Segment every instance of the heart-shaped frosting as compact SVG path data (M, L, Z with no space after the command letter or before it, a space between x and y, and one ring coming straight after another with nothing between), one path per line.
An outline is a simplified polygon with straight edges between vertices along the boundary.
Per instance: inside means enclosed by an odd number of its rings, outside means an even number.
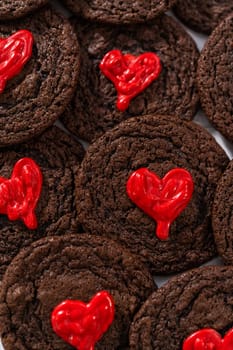
M31 32L24 30L20 30L15 33L7 38L0 38L0 93L2 93L5 87L7 81L15 76L20 73L23 67L30 58L32 53L33 39Z
M230 329L222 339L221 335L218 332L213 329L207 328L203 329L196 332L191 335L184 341L182 350L232 350L233 348L233 329Z
M128 107L131 100L149 86L159 75L162 68L159 57L155 53L149 52L144 53L138 56L134 56L130 54L124 54L119 50L112 50L105 55L100 64L100 68L104 75L113 82L118 93L117 108L121 111L125 111Z
M159 239L164 240L168 238L170 225L187 205L191 198L193 191L193 187L194 187L192 178L190 174L187 170L178 168L170 170L161 180L157 175L146 168L140 168L131 174L127 182L126 188L128 196L136 205L157 222L156 234Z
M114 317L114 304L111 295L106 291L101 291L94 296L88 304L78 300L66 300L54 308L51 317L51 321L54 332L65 341L76 348L78 350L94 350L94 345L102 336L107 330L113 321Z
M6 179L0 176L0 214L6 214L10 220L14 220L21 219L29 229L35 229L37 226L37 221L35 213L35 209L41 192L42 184L42 175L39 167L32 159L28 158L21 158L15 165L10 179Z

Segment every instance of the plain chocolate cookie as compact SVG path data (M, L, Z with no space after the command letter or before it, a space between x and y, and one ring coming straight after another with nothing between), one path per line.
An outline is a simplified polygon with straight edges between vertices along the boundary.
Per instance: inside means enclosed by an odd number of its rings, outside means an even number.
M74 177L77 170L83 157L84 153L82 146L71 138L57 127L54 126L37 139L30 142L15 146L10 149L2 149L0 160L0 176L9 179L16 163L21 158L28 157L34 160L39 166L42 173L42 189L35 212L38 223L37 229L33 230L29 230L21 220L14 221L10 221L6 215L0 215L0 276L3 274L8 264L21 248L42 237L48 235L60 235L69 232L76 232L81 230L80 225L77 221L77 216L75 208L75 192Z
M181 350L184 340L194 332L206 328L210 328L215 330L224 336L228 330L232 328L233 320L232 306L233 294L233 267L208 266L195 269L173 278L157 291L150 296L136 315L130 329L130 350Z
M201 53L198 65L197 80L201 104L206 115L213 124L215 128L231 141L233 141L233 92L232 71L233 67L232 54L233 26L233 15L230 15L214 30L208 39Z
M233 207L233 161L231 161L226 169L219 182L217 187L213 204L212 217L212 222L215 240L217 248L219 255L223 258L225 263L232 265L233 263L233 219L232 215Z
M233 0L184 0L178 0L175 4L174 11L178 18L185 24L195 30L206 34L210 34L215 27L229 14L233 11Z
M138 259L116 243L105 238L82 234L80 235L66 235L62 237L52 237L39 240L20 252L7 269L1 289L0 304L0 333L5 350L43 349L58 350L64 350L73 349L53 332L50 321L51 313L54 308L63 301L69 299L82 301L86 303L98 292L105 290L112 295L115 307L115 317L109 329L95 346L95 350L123 349L127 346L129 328L135 314L141 305L156 288L152 277Z
M71 100L77 82L79 66L79 48L77 39L68 20L61 17L49 8L44 8L33 15L16 21L8 21L0 23L0 38L7 38L14 33L22 29L30 31L32 33L34 40L33 48L31 57L24 67L20 74L8 81L4 90L0 95L0 147L12 144L20 143L35 136L40 134L54 122L64 110L66 106ZM2 53L4 59L6 53Z
M48 3L48 0L5 0L0 2L0 19L3 20L13 19L21 17L34 11L37 10L44 5Z
M227 158L224 152L207 131L192 122L183 121L177 117L148 115L142 117L132 118L120 124L90 145L82 163L76 182L76 197L78 216L86 231L103 235L113 238L133 252L138 254L153 273L166 273L175 272L199 265L216 255L211 225L211 211L213 198L218 181L228 162ZM159 240L155 234L156 223L130 200L126 192L126 184L129 177L134 171L140 168L146 168L155 173L161 178L169 171L177 167L186 169L190 172L194 182L194 192L188 205L171 226L169 239L165 241Z
M120 1L122 0L62 0L65 5L74 13L87 19L99 22L119 24L127 24L134 23L147 22L153 19L167 10L174 4L176 0L135 0L133 4L131 0Z
M81 67L78 88L70 106L62 117L62 122L71 132L87 141L91 141L116 125L129 117L153 113L178 115L182 119L192 119L197 109L198 98L195 86L197 58L200 56L192 39L174 19L168 16L164 15L151 24L132 26L106 26L77 21L75 23L75 28L81 45ZM142 92L131 101L128 109L124 112L119 111L116 106L117 94L113 83L100 71L99 64L107 52L117 49L126 54L139 55L146 52L152 52L157 54L161 60L162 70L158 78Z

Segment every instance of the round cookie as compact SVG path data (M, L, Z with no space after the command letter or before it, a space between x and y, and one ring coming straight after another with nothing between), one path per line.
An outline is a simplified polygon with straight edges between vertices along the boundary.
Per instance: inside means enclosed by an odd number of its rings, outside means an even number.
M0 178L8 179L12 178L12 171L19 159L28 157L35 161L40 168L42 175L42 189L35 209L35 213L38 224L36 229L29 229L21 219L14 221L9 220L7 215L1 215L0 226L0 278L13 257L18 253L21 248L42 237L48 235L61 235L67 232L76 232L81 230L80 224L77 221L77 216L75 208L75 193L74 177L77 170L84 155L84 151L81 145L57 127L54 126L49 129L37 139L20 145L14 146L10 149L2 149L0 163ZM2 206L2 194L4 194L4 185L0 184L1 199L0 203Z
M174 277L156 292L152 294L144 304L136 315L130 329L130 349L151 350L179 350L183 349L182 345L186 338L195 332L205 328L210 328L220 333L222 337L232 328L233 320L232 306L233 288L233 267L208 266L197 269L191 270L179 276ZM189 348L194 350L194 346ZM203 349L208 347L202 346Z
M128 345L128 334L129 328L135 314L146 299L156 288L152 277L144 266L132 255L116 243L105 238L82 234L80 235L66 235L62 237L52 237L39 240L20 252L7 269L1 288L0 305L0 320L1 338L5 350L18 349L39 349L64 350L73 349L53 332L50 321L52 310L63 301L69 299L82 301L86 303L98 292L104 290L111 294L115 307L115 317L109 329L95 346L95 350L122 349ZM85 323L83 327L85 333Z
M132 4L132 0L124 0L126 1L116 0L62 0L65 5L73 12L77 15L85 18L91 20L98 22L120 24L140 23L144 23L149 21L160 15L170 8L175 2L175 0L149 0L151 1L144 0L136 1Z
M3 20L8 20L18 18L28 14L36 10L37 10L44 5L48 3L48 0L23 0L25 1L19 0L5 0L0 2L0 19Z
M0 24L0 38L4 38L6 42L2 56L1 64L5 64L4 57L11 57L11 52L8 52L8 41L10 36L23 29L31 32L33 36L32 56L23 67L20 73L13 78L7 81L5 89L0 94L0 147L23 142L38 135L54 123L54 122L64 110L72 97L77 82L79 66L79 48L76 37L68 20L63 18L51 9L47 7L33 15L19 20L2 22ZM19 49L20 53L27 49L27 45L22 38L20 42L16 40L15 45L17 51L17 45L26 45ZM0 75L0 83L2 84L2 75ZM9 72L13 69L10 65ZM7 71L3 73L10 73Z
M232 45L231 45L233 38L233 15L230 15L214 30L208 39L201 53L198 64L197 79L198 88L200 97L201 105L205 113L216 129L222 133L229 141L233 141L233 121L232 117L233 111L233 91L232 86L233 86L231 77L233 65L232 60Z
M85 231L96 233L113 238L133 252L139 255L152 272L157 274L175 272L200 265L215 255L215 248L211 225L211 211L213 198L218 181L228 162L226 155L210 134L201 127L191 122L182 121L178 117L146 115L142 117L130 118L102 136L89 146L80 168L76 182L76 200L79 219L83 226ZM194 184L194 192L188 205L172 224L170 230L169 238L165 240L158 239L155 234L156 222L131 201L126 192L126 183L133 172L141 168L147 168L161 178L171 170L178 167L188 170L193 178Z
M188 0L184 1L182 0L178 0L175 4L174 11L178 18L186 25L197 31L202 32L206 34L210 34L217 25L229 14L233 11L233 0Z
M119 26L115 27L88 23L79 21L74 21L75 30L78 36L81 48L81 65L78 89L69 107L61 119L65 126L74 134L86 140L91 141L116 125L129 117L153 113L178 115L183 119L191 120L197 109L198 98L195 85L196 73L196 67L199 54L193 40L173 18L163 15L151 24L132 26ZM153 52L159 56L162 66L162 70L158 78L154 81L138 95L132 99L127 110L122 112L116 108L117 93L113 83L100 70L99 65L106 53L114 49L120 50L125 54L139 55L146 52Z
M232 211L233 193L232 189L233 185L233 161L231 161L220 179L217 187L213 204L212 215L212 223L216 245L219 254L223 259L226 264L233 265L233 241L232 236L233 228Z

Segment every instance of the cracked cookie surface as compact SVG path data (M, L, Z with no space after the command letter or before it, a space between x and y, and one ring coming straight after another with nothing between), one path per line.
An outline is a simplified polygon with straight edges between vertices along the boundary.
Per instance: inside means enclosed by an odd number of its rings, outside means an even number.
M197 82L200 98L201 105L205 113L215 128L223 134L228 140L233 141L233 93L232 72L233 68L232 53L233 29L233 16L232 14L220 23L220 24L212 33L209 37L201 53L198 64L197 75Z
M174 9L175 13L180 20L188 26L197 31L202 32L206 34L210 34L221 21L229 14L233 11L233 0L188 0L184 1L182 0L178 0L175 4Z
M176 0L137 0L132 3L132 0L66 0L62 0L65 5L73 12L78 15L90 20L101 22L119 24L127 24L134 23L147 22L162 14L172 6Z
M233 185L233 161L231 161L222 176L218 184L216 191L213 205L212 218L212 222L217 249L219 254L224 260L225 264L232 265L233 263L233 241L232 237L233 227L233 216L232 218L233 210L233 193L232 189Z
M6 20L18 18L26 15L36 10L37 10L44 5L48 3L48 0L5 0L0 2L0 19L2 20Z

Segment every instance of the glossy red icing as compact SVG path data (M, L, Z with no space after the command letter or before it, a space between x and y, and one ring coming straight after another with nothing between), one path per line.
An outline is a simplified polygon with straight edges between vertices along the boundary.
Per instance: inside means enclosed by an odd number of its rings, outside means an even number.
M128 196L136 205L157 222L156 234L159 239L164 240L168 239L170 225L188 204L192 196L194 186L192 178L190 174L187 170L179 168L172 169L161 179L154 173L146 168L140 168L131 174L127 182L126 188Z
M31 32L24 30L20 30L15 33L7 38L0 38L0 93L2 93L5 87L7 81L15 76L20 73L22 69L25 64L30 58L32 53L33 39Z
M207 329L203 329L196 332L191 335L184 341L182 350L232 350L233 348L233 329L229 330L224 337L223 339L220 334L213 329L211 329L205 328Z
M124 54L119 50L112 50L105 55L100 64L100 68L104 75L113 82L118 93L117 108L121 111L125 111L128 107L131 100L133 98L139 94L151 84L159 75L162 68L160 58L155 53L149 52L144 53L138 56L134 56L130 54Z
M42 182L42 175L39 167L32 159L28 158L21 158L15 165L10 179L6 179L0 176L0 214L6 214L10 220L14 220L21 219L29 229L35 229L37 226L37 220L34 212L41 192Z
M64 340L78 350L94 350L94 345L102 336L107 330L113 321L114 317L114 303L110 294L106 291L101 291L94 296L88 304L77 300L66 300L54 308L51 317L51 321L54 332Z

